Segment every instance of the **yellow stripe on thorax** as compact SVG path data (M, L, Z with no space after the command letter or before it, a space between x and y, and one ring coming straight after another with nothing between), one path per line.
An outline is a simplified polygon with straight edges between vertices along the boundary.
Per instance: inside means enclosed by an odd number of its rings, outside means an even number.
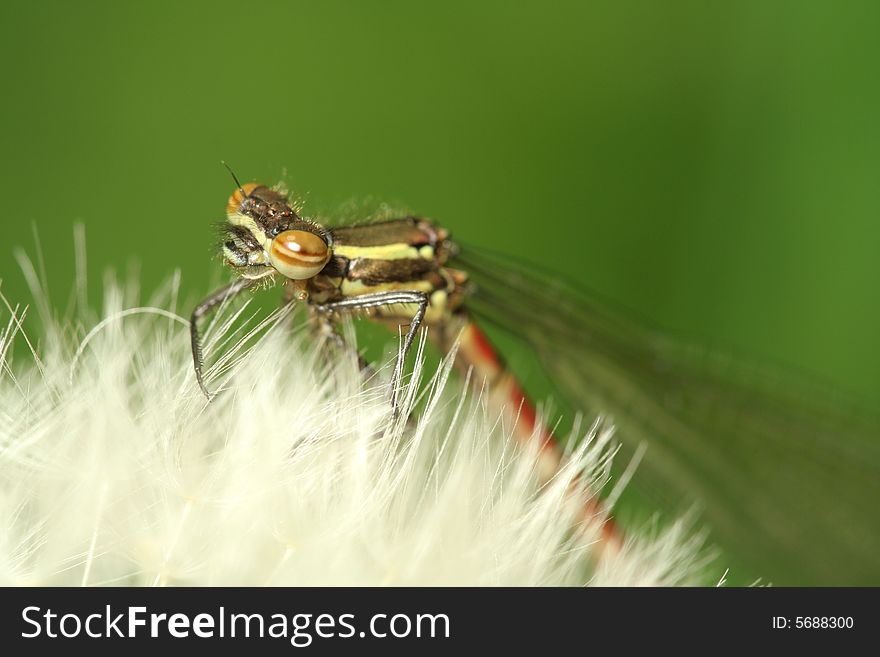
M356 296L373 293L400 290L409 290L426 292L430 292L435 289L431 282L426 280L404 281L396 281L370 285L365 284L359 280L353 280L343 279L339 288L343 296Z
M447 292L443 290L436 290L430 282L422 280L412 281L398 281L366 286L362 281L355 281L341 280L340 290L343 295L349 297L372 293L399 290L421 291L429 294L430 304L426 312L425 321L430 324L438 321L447 319ZM417 304L410 304L394 304L377 308L372 311L381 317L402 319L404 320L412 318L415 314L418 308Z
M432 259L434 255L432 247L427 245L419 247L402 242L375 246L337 245L333 247L333 254L351 259L363 258L368 259L390 260L409 259Z

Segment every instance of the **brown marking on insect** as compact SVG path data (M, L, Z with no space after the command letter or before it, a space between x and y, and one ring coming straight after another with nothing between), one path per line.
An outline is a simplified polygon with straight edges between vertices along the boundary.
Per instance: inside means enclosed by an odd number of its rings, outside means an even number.
M327 244L319 237L311 232L295 230L281 232L272 242L273 255L286 263L300 266L307 265L313 265L318 262L325 262L328 254Z
M398 219L363 225L336 228L332 229L334 243L345 246L349 245L362 247L381 246L398 243L414 246L433 245L437 240L437 232L430 223L410 217Z
M374 285L394 281L410 281L424 278L424 275L436 269L438 265L433 261L422 258L391 260L387 260L363 258L358 258L350 262L347 274L349 279L362 281L366 285Z

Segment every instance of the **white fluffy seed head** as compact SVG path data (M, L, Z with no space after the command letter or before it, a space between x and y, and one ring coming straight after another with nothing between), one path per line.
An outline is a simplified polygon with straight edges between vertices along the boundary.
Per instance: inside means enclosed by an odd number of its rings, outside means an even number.
M318 348L288 317L276 322L245 350L225 309L208 326L206 345L211 385L223 391L208 405L194 381L186 326L173 309L176 287L139 310L130 309L122 287L111 282L106 287L103 320L93 317L88 326L63 326L44 316L39 353L19 364L11 358L10 342L25 339L10 314L0 341L0 585L452 585L672 585L699 581L701 570L696 543L680 523L649 538L629 537L622 551L599 561L595 547L604 518L584 519L577 498L596 494L607 479L612 447L610 430L591 429L557 478L540 488L534 470L534 454L516 446L499 414L448 374L448 362L422 386L421 360L402 393L405 412L399 421L390 416L385 372L364 382L353 357Z

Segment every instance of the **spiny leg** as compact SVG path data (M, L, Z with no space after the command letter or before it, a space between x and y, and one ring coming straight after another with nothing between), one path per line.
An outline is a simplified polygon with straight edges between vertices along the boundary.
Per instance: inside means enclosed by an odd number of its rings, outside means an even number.
M348 344L336 329L334 323L327 312L322 310L323 306L307 304L308 312L308 327L318 347L323 348L328 342L333 347L346 354L355 351L354 347ZM287 280L283 288L283 293L280 305L282 309L298 301L304 301L298 281ZM369 373L373 370L366 361L359 353L355 353L361 370ZM321 351L326 355L326 349Z
M213 397L213 393L209 392L206 386L203 375L204 361L200 334L198 326L198 322L214 308L227 300L232 298L255 282L250 279L240 278L212 293L196 306L192 313L190 322L191 344L194 369L199 387L210 402Z
M316 307L319 312L326 313L363 310L397 304L416 304L418 307L410 322L402 347L398 355L392 375L391 386L391 399L392 409L395 417L399 411L397 398L399 385L402 378L405 359L414 339L416 332L421 325L428 307L429 299L428 295L422 292L410 291L391 291L351 297Z

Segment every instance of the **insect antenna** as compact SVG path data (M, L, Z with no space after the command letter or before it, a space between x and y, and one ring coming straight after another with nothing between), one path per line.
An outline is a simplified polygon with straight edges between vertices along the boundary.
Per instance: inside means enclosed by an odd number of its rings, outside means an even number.
M225 167L230 174L241 194L243 199L247 198L248 195L245 192L239 180L234 172L229 165L225 161L221 160L221 164Z

